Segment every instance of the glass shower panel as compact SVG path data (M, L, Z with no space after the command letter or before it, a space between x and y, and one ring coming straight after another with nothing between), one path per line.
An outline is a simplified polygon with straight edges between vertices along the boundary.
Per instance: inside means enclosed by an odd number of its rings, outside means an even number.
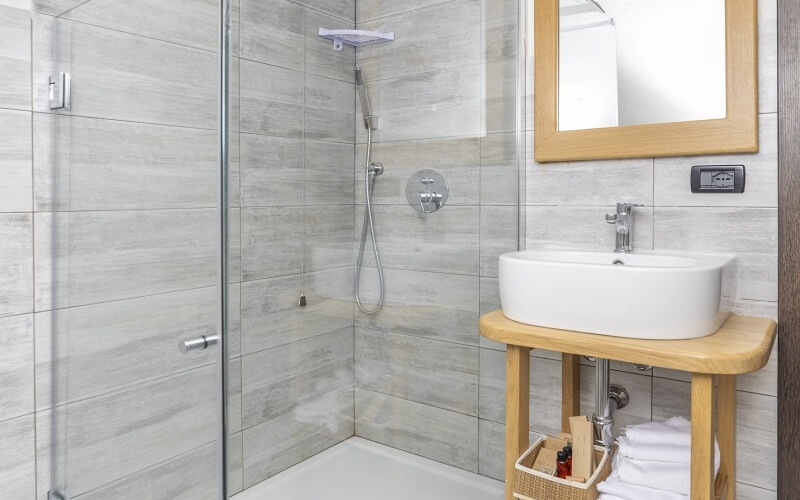
M180 353L179 341L217 335L219 312L217 255L220 244L218 193L219 2L198 0L185 2L88 0L55 18L56 70L71 74L71 108L54 114L55 161L54 208L51 219L55 264L53 284L56 418L53 443L56 492L65 499L217 499L218 372L216 347ZM231 231L230 263L232 313L229 343L230 356L238 358L238 231ZM239 433L239 364L231 361L231 433ZM231 489L241 488L241 472L230 476ZM230 161L235 167L239 148L233 148ZM231 207L231 218L238 218L238 211Z

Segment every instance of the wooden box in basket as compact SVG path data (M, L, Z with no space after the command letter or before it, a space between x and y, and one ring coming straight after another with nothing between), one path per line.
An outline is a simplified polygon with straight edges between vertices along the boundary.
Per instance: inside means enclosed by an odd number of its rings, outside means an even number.
M596 500L599 496L596 485L607 478L611 472L611 461L605 449L600 446L594 446L598 465L592 476L584 483L579 483L562 479L539 472L532 469L540 449L544 446L546 438L542 437L531 446L516 463L513 488L513 497L522 500Z

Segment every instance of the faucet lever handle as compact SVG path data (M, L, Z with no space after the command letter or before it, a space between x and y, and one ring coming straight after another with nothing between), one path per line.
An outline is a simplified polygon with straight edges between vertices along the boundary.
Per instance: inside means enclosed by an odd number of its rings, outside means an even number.
M644 206L643 204L633 203L622 202L617 204L617 213L624 214L631 214L632 208L636 207L640 207Z
M617 221L617 214L616 214L609 213L605 214L605 219L607 223L611 224L615 224Z

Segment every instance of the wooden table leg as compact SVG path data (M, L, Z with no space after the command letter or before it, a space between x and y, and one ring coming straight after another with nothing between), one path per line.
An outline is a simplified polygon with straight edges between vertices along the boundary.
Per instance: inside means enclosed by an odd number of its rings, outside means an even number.
M691 387L691 500L713 500L714 496L714 414L714 376L709 374L693 373Z
M505 500L513 500L513 480L516 461L529 446L529 422L530 348L508 344L507 348L506 365L506 405Z
M562 353L562 432L566 433L570 433L570 424L569 417L580 415L580 356L566 353Z
M736 419L736 375L718 375L718 409L717 432L721 456L720 465L720 472L726 476L728 487L727 499L736 500Z

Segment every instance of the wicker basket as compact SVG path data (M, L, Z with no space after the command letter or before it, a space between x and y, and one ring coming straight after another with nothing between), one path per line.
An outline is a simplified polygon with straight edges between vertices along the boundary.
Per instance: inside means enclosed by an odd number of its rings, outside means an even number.
M607 478L611 472L611 462L604 448L600 446L594 446L598 465L592 476L584 483L569 481L545 474L531 469L541 448L544 446L546 438L542 437L531 446L516 463L513 488L513 497L522 500L597 500L599 494L597 490L597 484Z

